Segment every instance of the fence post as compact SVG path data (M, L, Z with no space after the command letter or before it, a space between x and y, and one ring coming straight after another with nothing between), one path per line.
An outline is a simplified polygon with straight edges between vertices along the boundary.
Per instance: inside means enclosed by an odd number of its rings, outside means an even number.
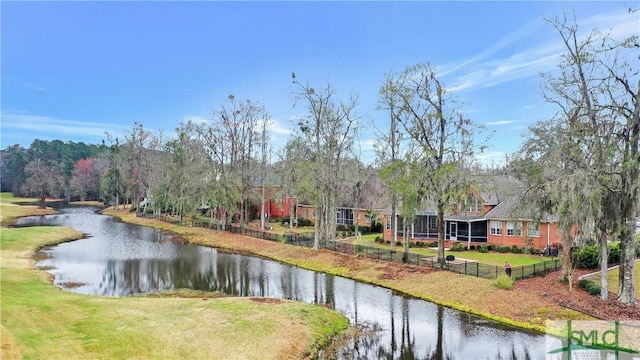
M464 274L466 277L467 273L467 262L465 259L464 266Z
M476 276L479 277L479 262L476 262Z

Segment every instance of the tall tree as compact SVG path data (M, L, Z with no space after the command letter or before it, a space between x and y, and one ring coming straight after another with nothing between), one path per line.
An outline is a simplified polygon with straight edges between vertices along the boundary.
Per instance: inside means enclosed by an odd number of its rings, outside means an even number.
M289 231L293 233L293 229L296 219L296 205L297 199L306 196L309 192L308 184L310 184L309 172L305 171L305 158L306 144L301 143L298 139L291 139L280 151L278 156L279 160L275 165L275 170L279 180L281 188L282 205L284 206L288 200L288 208L283 209L289 218Z
M30 193L36 195L40 200L39 208L45 208L45 201L47 196L58 196L64 184L64 178L57 160L48 159L41 157L36 157L35 159L29 162L25 168L25 172L27 176L26 187Z
M269 143L269 139L270 139L268 131L269 127L273 124L273 122L263 109L261 117L261 123L259 135L260 135L260 151L261 155L260 168L260 185L261 187L260 192L261 208L260 216L261 230L265 229L265 219L267 212L266 208L267 194L267 190L266 188L268 184L267 173L269 165L271 150Z
M131 130L125 134L125 141L122 148L126 166L125 170L127 175L126 178L127 187L130 191L132 203L136 206L140 203L141 199L148 193L151 174L153 170L151 166L152 162L150 157L151 153L150 148L155 140L151 133L143 128L142 124L135 122Z
M71 183L71 189L76 192L80 196L80 200L83 201L87 200L88 196L94 199L98 196L99 192L100 177L96 168L94 167L93 162L97 160L95 157L91 159L81 159L76 162L72 176Z
M397 74L389 76L383 88L383 94L392 101L385 101L388 107L393 103L394 115L407 137L412 143L411 147L420 150L407 153L406 163L411 164L412 174L416 180L415 185L422 200L435 204L437 215L438 243L438 264L443 268L445 264L444 249L445 228L444 215L453 200L459 197L468 187L468 181L465 177L465 167L472 162L476 152L483 150L486 140L480 139L482 127L465 117L456 103L452 93L439 80L435 71L428 63L421 63L409 67ZM421 164L420 171L413 164Z
M314 242L314 249L318 249L320 240L326 241L335 239L336 223L337 195L341 165L352 147L358 127L358 117L355 112L358 98L352 95L346 102L338 102L334 88L328 83L321 88L313 88L309 82L299 82L294 72L292 79L296 89L293 94L295 99L295 104L302 102L306 107L307 112L300 120L294 134L294 141L306 147L305 151L306 157L305 162L309 169L309 174L312 178L310 200L316 211L314 226L315 233Z
M66 156L68 152L61 140L50 142L37 139L32 143L28 153L28 157L29 161L25 168L25 174L27 175L26 184L27 190L40 198L40 206L44 208L45 204L45 198L48 196L59 197L62 195L68 195L66 175L66 163L72 159Z
M26 149L19 145L14 145L8 147L0 152L0 171L2 175L0 178L1 184L1 189L3 192L8 191L12 192L16 197L22 195L22 187L26 179L24 171L26 165L28 161Z
M561 58L558 71L543 75L544 99L558 107L559 111L553 119L531 126L531 135L521 151L520 162L526 179L538 198L543 199L542 210L557 212L562 230L565 248L583 245L588 238L600 242L602 298L606 299L608 295L607 270L607 239L619 237L621 242L621 275L619 301L628 304L635 304L633 270L635 258L634 220L637 207L640 163L638 152L639 124L638 115L639 91L637 62L626 60L636 57L628 50L637 42L637 37L618 42L594 29L583 37L575 20L569 20L566 16L548 21L560 35L565 51ZM564 272L571 286L572 265L569 256L565 256Z
M403 79L396 79L392 74L388 73L384 82L379 91L380 98L378 102L378 108L389 112L390 124L388 135L383 132L377 139L377 160L382 167L389 166L390 168L399 170L395 163L401 159L400 146L402 139L402 135L398 130L398 123L400 114L403 108L403 99L399 88L402 84ZM395 247L397 242L398 226L398 200L399 195L396 191L392 191L391 198L391 228L392 232L391 243L391 251L395 251ZM387 171L385 175L387 185L390 186L395 183L400 174Z
M119 209L122 197L125 192L124 177L125 158L123 157L122 146L118 137L113 137L110 133L105 133L106 137L109 144L104 154L108 164L108 168L102 179L101 188L104 197L105 203L113 203L116 210Z

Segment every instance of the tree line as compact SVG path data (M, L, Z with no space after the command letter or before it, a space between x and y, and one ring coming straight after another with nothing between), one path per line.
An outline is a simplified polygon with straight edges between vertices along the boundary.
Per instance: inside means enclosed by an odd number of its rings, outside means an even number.
M2 151L2 190L40 198L44 206L45 196L102 200L117 207L127 203L182 217L202 210L220 229L233 220L247 224L251 204L265 204L268 188L284 207L284 198L304 199L314 208L315 248L322 241L336 238L335 220L337 207L352 206L355 210L388 193L394 237L390 243L395 251L397 231L396 214L404 219L403 252L408 253L407 227L413 222L417 208L437 210L438 262L444 266L445 216L474 186L472 174L480 170L474 156L484 150L490 138L484 128L467 117L456 97L429 63L418 63L398 72L389 72L380 86L378 108L389 115L389 128L377 130L375 165L364 165L358 147L359 131L367 125L358 111L358 95L340 96L330 83L315 85L291 73L294 106L304 109L287 143L276 153L268 132L271 120L263 104L231 95L214 109L208 121L183 120L176 129L176 137L153 134L137 123L121 138L107 133L101 145L35 140L28 150L16 145ZM541 75L542 96L557 107L556 115L532 125L525 143L502 170L518 178L527 186L520 202L535 205L535 217L557 214L565 251L593 240L600 244L602 263L602 298L608 295L606 276L608 239L619 239L621 245L619 301L634 305L635 224L640 185L640 86L636 36L620 41L595 29L584 38L579 35L577 21L564 17L548 20L565 47L557 69ZM574 266L566 253L563 276L571 283ZM293 227L295 212L292 202L287 212ZM264 211L260 211L261 226L265 224Z

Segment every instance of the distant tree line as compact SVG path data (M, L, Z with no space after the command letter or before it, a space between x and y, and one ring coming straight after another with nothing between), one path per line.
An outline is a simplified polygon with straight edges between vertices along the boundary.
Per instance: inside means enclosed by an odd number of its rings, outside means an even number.
M19 145L10 146L1 151L1 188L3 192L11 192L16 195L26 195L40 198L43 204L46 196L69 199L73 198L92 199L98 199L102 197L100 190L100 171L104 170L106 164L101 161L101 155L105 149L105 145L95 145L82 143L66 142L58 140L51 141L35 140L27 150Z

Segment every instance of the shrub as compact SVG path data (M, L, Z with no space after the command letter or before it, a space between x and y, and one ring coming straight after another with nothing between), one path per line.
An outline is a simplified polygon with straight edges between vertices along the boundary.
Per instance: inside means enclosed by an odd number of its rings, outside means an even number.
M313 226L313 222L309 219L304 218L300 217L302 218L298 218L297 221L298 226L302 227L309 226Z
M370 227L366 226L359 225L357 228L360 233L363 235L369 234L371 232ZM350 225L348 230L353 233L355 233L356 229L356 228L354 225ZM340 226L342 225L337 225Z
M383 231L382 223L377 223L373 225L370 228L371 233L382 233Z
M476 245L470 245L469 248L471 250L476 250Z
M512 289L514 281L513 279L505 274L500 274L496 279L494 283L495 286L501 289L509 290Z
M429 243L429 247L438 247L438 243L437 241L433 241Z
M594 295L596 296L600 295L601 291L601 286L593 281L588 279L583 279L578 282L578 286L586 290L590 295Z
M489 249L488 251L488 246L486 245L481 245L478 249L479 252L482 253L488 253Z
M586 288L589 283L594 283L591 280L587 279L582 279L578 281L578 286L584 289L586 289Z
M458 243L454 245L449 249L452 251L464 251L465 249L465 248L462 244Z
M601 286L592 281L591 282L587 284L586 289L587 292L592 295L600 295L601 291Z
M595 245L588 245L581 250L577 249L572 253L573 259L579 268L588 269L595 269L599 267L599 252Z
M336 231L340 232L344 232L348 230L348 227L347 226L342 224L338 224L336 227Z
M136 212L137 208L138 207L132 206L129 211L132 212Z
M511 252L515 254L519 254L524 252L522 248L518 247L517 245L513 245L511 249Z
M377 243L384 243L384 241L382 237L380 236L376 236L374 241Z
M620 243L614 243L608 245L608 263L613 264L619 264L620 260Z
M488 250L489 251L494 251L495 249L495 245L489 245L487 246Z
M498 252L502 253L506 253L510 251L512 249L508 246L499 246L498 248Z
M416 247L422 248L424 246L424 242L420 241L419 241L417 242L416 243Z

